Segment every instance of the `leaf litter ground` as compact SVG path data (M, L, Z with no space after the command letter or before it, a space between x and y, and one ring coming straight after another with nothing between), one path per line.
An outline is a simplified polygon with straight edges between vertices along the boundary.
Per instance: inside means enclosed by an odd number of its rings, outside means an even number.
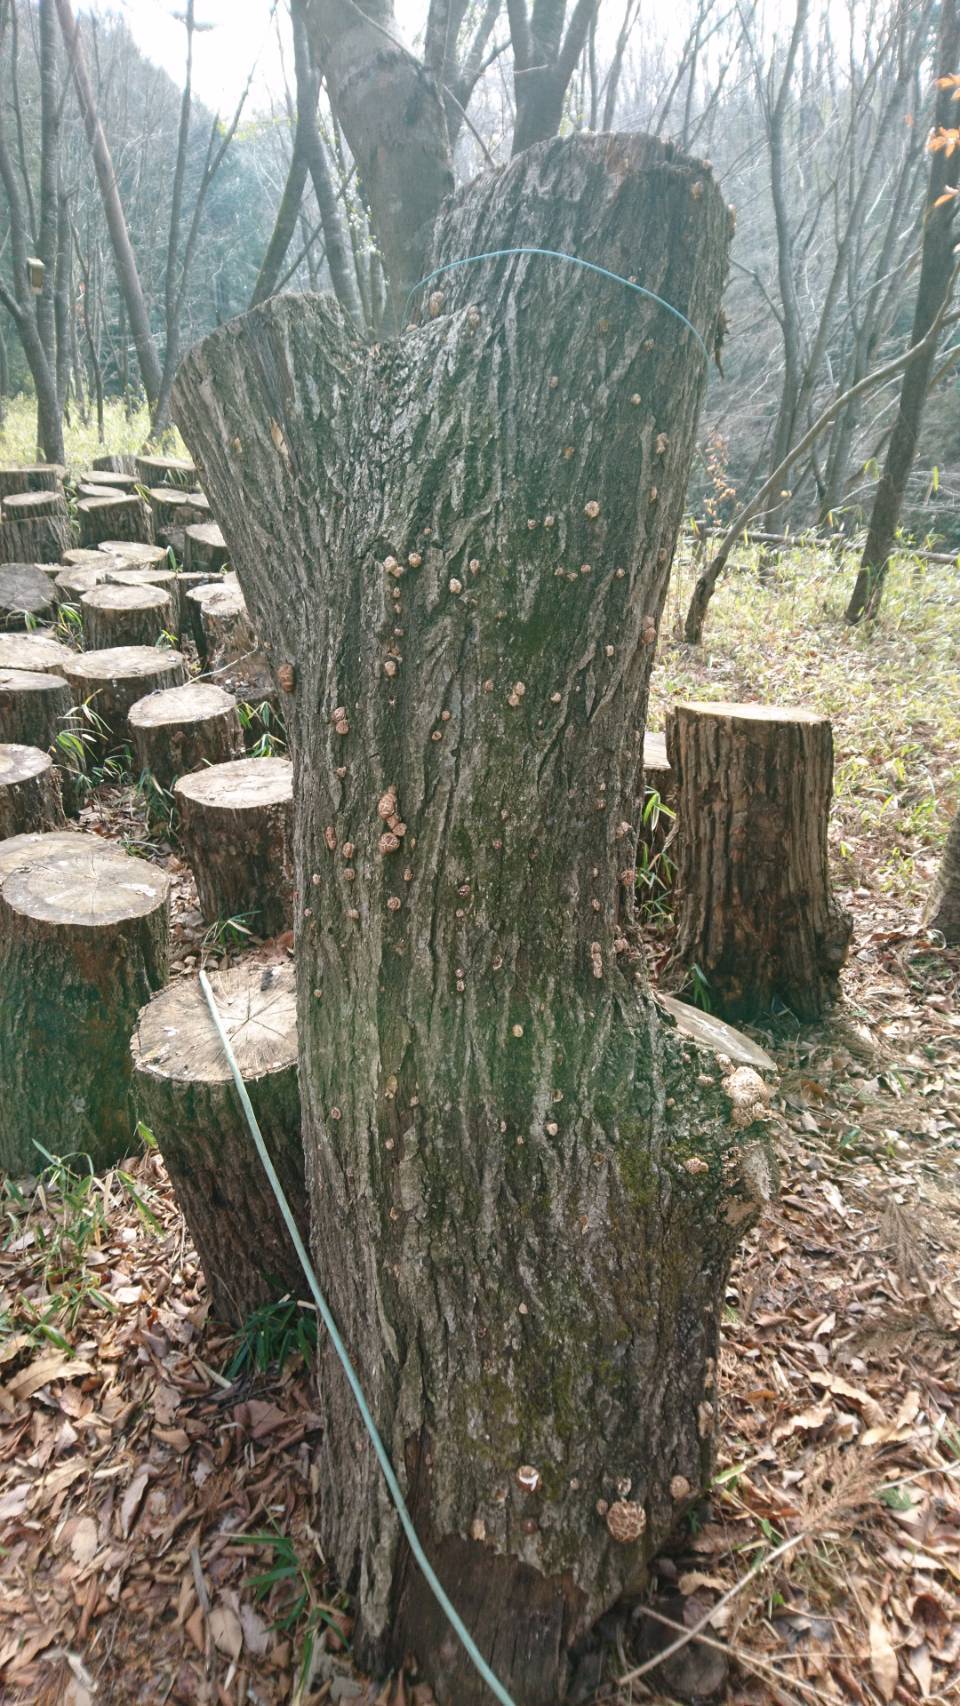
M742 1706L764 1703L957 1701L960 1683L960 951L946 951L919 923L955 802L960 733L960 597L955 574L900 566L878 625L852 634L840 621L846 578L814 551L794 552L762 583L747 551L715 600L703 649L664 643L651 696L653 727L673 697L750 698L823 708L834 720L838 772L831 844L837 885L857 924L840 1007L821 1027L777 1026L754 1034L777 1057L785 1129L780 1196L737 1259L726 1302L718 1467L712 1492L654 1567L645 1604L606 1618L577 1675L577 1697L621 1702L715 1697ZM203 1279L156 1149L97 1179L51 1170L32 1186L6 1186L0 1273L0 1699L14 1703L211 1702L226 1706L350 1700L427 1706L432 1694L415 1676L370 1680L351 1666L349 1605L326 1572L317 1535L320 1494L313 1463L323 1406L301 1352L261 1368L276 1343L235 1340L208 1318ZM102 790L87 807L84 827L133 843L174 870L177 969L189 970L206 949L189 877L161 840L147 832L130 790ZM655 1670L659 1649L697 1624L701 1635ZM659 908L649 930L654 961L667 925ZM250 950L268 960L290 952L284 941ZM674 586L678 612L691 574L682 564Z

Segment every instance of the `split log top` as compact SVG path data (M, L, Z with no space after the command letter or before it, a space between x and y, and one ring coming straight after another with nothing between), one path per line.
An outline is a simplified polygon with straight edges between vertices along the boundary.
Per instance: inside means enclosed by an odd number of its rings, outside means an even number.
M24 634L0 634L0 668L64 674L67 665L76 661L76 654L63 645L38 634L28 633Z
M0 741L18 743L46 750L52 746L73 704L69 684L60 676L50 673L0 668Z
M235 1093L230 1069L198 979L181 979L156 995L142 1011L130 1045L143 1116L154 1133L199 1254L216 1316L240 1323L257 1307L303 1290L303 1275L253 1145ZM304 1237L308 1226L297 1076L297 1025L295 979L291 964L268 966L250 961L211 978L212 991L270 1154Z
M12 743L0 744L0 838L55 829L64 823L64 818L59 779L49 754L35 747Z
M0 627L24 627L27 615L44 618L50 611L53 601L53 589L49 575L41 568L31 564L10 563L0 566Z
M171 597L162 588L146 585L111 584L109 580L106 584L95 587L81 597L81 608L86 641L92 649L123 646L153 646L162 633L171 631L174 621Z
M202 913L208 921L243 916L258 935L271 936L290 925L292 906L292 764L285 759L267 758L231 761L180 778L174 787L183 850L196 880Z
M169 789L178 778L192 771L238 758L243 755L243 732L236 703L232 696L214 684L197 682L156 692L139 700L131 707L128 720L141 769L150 771L160 786Z

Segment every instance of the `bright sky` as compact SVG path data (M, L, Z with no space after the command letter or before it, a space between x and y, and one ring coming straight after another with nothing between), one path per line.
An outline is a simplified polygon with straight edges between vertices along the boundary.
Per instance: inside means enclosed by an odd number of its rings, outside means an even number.
M269 0L197 0L197 21L215 27L195 37L194 62L194 85L200 99L210 108L225 113L234 108L255 60L259 64L253 90L253 107L267 106L271 96L283 98L283 72ZM179 88L182 84L185 56L185 32L176 15L184 9L174 0L81 0L78 9L123 15L133 36L145 56L166 70ZM284 39L288 40L286 9L280 0ZM292 61L288 71L292 80Z

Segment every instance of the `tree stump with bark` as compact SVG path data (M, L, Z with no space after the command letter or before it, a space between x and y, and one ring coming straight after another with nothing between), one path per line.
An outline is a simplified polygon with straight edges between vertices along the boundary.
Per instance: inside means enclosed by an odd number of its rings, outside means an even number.
M109 540L111 549L124 542L153 545L153 523L150 508L137 494L113 498L83 499L77 506L77 518L79 525L81 546L92 547Z
M88 1153L98 1169L131 1152L134 1146L137 1112L128 1042L140 1008L167 979L169 878L146 861L85 849L17 865L3 880L0 899L0 1166L14 1175L36 1170L45 1163L33 1143L36 1136L54 1154Z
M109 539L100 542L98 549L103 554L115 560L113 566L146 569L170 569L170 564L167 550L162 546L135 540Z
M58 828L65 823L58 773L49 754L33 746L14 743L2 743L0 747L0 839L27 833L38 833Z
M72 697L67 681L55 674L4 668L0 668L0 742L19 744L47 751L51 749L72 708Z
M54 584L54 590L57 603L74 605L78 610L84 595L95 588L105 584L108 572L108 560L104 558L102 569L90 563L75 567L70 566L62 570L56 577Z
M279 697L277 685L256 634L242 592L237 584L225 581L202 590L196 597L202 634L202 649L198 647L210 670L221 684L241 700L257 704L268 700L275 708Z
M76 660L76 654L67 647L40 634L33 633L0 634L0 668L60 674L64 675L66 666Z
M150 646L119 646L69 656L70 660L64 667L63 672L70 685L76 706L92 700L94 709L115 737L124 732L130 706L147 693L182 684L187 678L184 656L179 652Z
M113 584L109 575L107 582L90 590L81 597L81 606L85 643L91 650L127 646L155 646L163 633L175 633L176 627L171 598L163 588L157 586Z
M708 168L647 137L604 134L534 146L445 204L421 272L514 244L590 256L654 289L697 329L626 287L541 255L511 254L443 274L422 324L369 348L329 299L277 296L194 347L180 369L174 411L218 514L255 626L282 681L296 771L296 884L301 1083L314 1238L333 1310L402 1483L422 1542L482 1651L521 1706L563 1699L572 1646L624 1590L632 1590L708 1472L720 1314L730 1255L762 1192L723 1095L635 981L623 931L632 926L644 712L654 647L719 316L731 220ZM487 1692L457 1646L408 1553L339 1366L323 1347L323 1545L340 1582L362 1580L356 1650L386 1668L414 1650L440 1702L486 1706Z
M170 790L178 777L242 757L244 751L243 732L235 699L212 683L196 682L154 693L137 701L130 709L128 720L140 771L149 771L162 789Z
M140 483L147 488L165 485L178 487L188 491L196 486L197 472L193 462L187 459L146 456L137 456L135 460L137 475Z
M828 863L827 832L834 769L830 720L801 709L725 703L677 703L668 722L668 751L678 779L678 816L682 827L676 888L677 936L674 961L677 968L697 968L705 981L712 1009L730 1019L757 1017L779 1001L803 1021L817 1020L834 1000L851 933L851 921L832 896Z
M256 1308L305 1291L305 1279L248 1130L223 1049L198 980L182 978L155 996L141 1012L131 1046L142 1117L155 1136L199 1256L216 1318L240 1326ZM249 962L211 977L213 992L269 1152L305 1241L309 1235L297 1067L296 991L292 966Z
M184 569L192 571L208 571L216 575L227 566L229 555L221 529L214 523L190 525L184 531Z
M293 764L282 758L253 758L226 762L180 778L174 788L182 850L195 878L203 917L210 923L242 916L246 927L260 937L274 936L292 924L292 828Z
M50 618L54 601L53 588L49 575L36 564L11 562L0 566L0 626L7 629L27 627L28 618L40 621Z
M90 499L99 501L122 498L125 494L121 489L81 481L76 488L76 495L78 499Z
M0 561L12 563L34 563L57 562L71 543L71 530L66 503L61 493L52 491L19 493L3 500L0 510Z
M0 500L24 493L46 492L61 493L66 473L65 467L56 464L13 465L0 465Z
M182 592L179 575L170 569L166 562L160 567L154 567L124 564L109 564L106 574L106 582L115 587L151 588L162 591L171 604L169 632L179 633L182 619Z
M95 468L81 474L80 483L97 487L101 492L104 488L122 493L133 492L139 483L136 475L113 470L107 471Z
M0 841L0 886L12 871L24 866L77 854L99 854L117 858L117 848L96 835L73 829L63 829L40 833L32 832L19 835Z
M960 811L954 818L941 864L933 897L927 919L928 928L941 932L948 947L960 943Z

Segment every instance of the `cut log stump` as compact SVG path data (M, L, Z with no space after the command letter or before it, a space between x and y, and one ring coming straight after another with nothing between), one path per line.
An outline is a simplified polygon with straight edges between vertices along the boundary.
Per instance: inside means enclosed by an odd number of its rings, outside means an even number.
M148 505L136 494L121 497L84 499L76 506L81 546L94 547L107 539L112 543L119 541L138 542L152 545L153 539L152 515Z
M67 681L57 674L0 668L0 742L19 744L49 752L72 709L72 696Z
M0 887L0 1167L16 1176L44 1165L33 1141L38 1137L53 1154L87 1153L98 1168L117 1160L133 1148L137 1115L128 1040L140 1008L167 978L169 877L145 861L86 849L15 866Z
M77 655L71 654L63 672L71 687L76 705L92 699L94 708L114 736L124 733L129 707L147 693L183 683L186 679L185 659L180 652L152 647L136 646L106 648Z
M76 661L76 654L67 647L40 634L25 633L21 634L0 634L0 668L63 674L67 665Z
M80 485L89 485L98 488L101 492L105 489L115 490L122 493L134 491L139 483L136 475L124 473L118 470L105 470L94 468L81 474Z
M61 570L56 577L54 585L55 598L58 604L71 604L79 609L83 595L106 582L108 570L107 565L109 559L103 558L103 567L91 563L78 566L69 566Z
M5 499L0 507L0 561L11 563L34 563L57 562L71 543L71 529L65 500L58 490L17 494Z
M181 979L154 997L141 1013L131 1044L142 1118L154 1134L201 1260L215 1316L239 1326L259 1306L304 1293L305 1280L246 1124L222 1047L198 981ZM305 1240L309 1236L298 1088L295 978L290 965L270 966L248 962L211 978L214 995L272 1160Z
M167 550L161 546L132 539L112 538L101 541L98 548L102 554L115 559L115 566L121 566L121 559L124 566L134 568L170 568Z
M834 768L830 720L804 710L745 704L677 703L668 722L668 751L678 778L679 852L676 907L679 922L674 964L687 970L696 966L706 983L712 1010L730 1019L756 1017L780 1002L803 1021L817 1020L834 999L851 932L851 921L831 895L826 837Z
M63 466L54 464L14 465L0 465L0 500L26 493L47 491L57 493L61 491L66 472Z
M264 758L232 761L180 778L174 789L183 851L196 880L203 917L209 922L242 917L247 928L261 936L272 936L291 926L292 915L292 764L284 759Z
M76 495L78 499L106 500L122 498L125 494L122 489L81 480L76 489Z
M168 791L180 776L242 757L244 749L243 732L235 700L221 688L209 683L197 682L164 690L138 700L131 708L128 719L140 770L149 771L160 786Z
M93 458L91 467L95 470L110 473L116 472L136 476L136 457L131 453L107 454Z
M242 592L236 583L223 581L191 595L198 611L202 638L198 650L219 683L241 700L258 704L266 700L276 705L279 696L276 682L255 633Z
M209 570L217 574L225 567L229 559L229 553L220 529L214 522L186 527L184 537L184 567L189 570Z
M14 743L0 744L0 838L57 829L65 823L59 777L49 754L35 747Z
M28 619L44 620L51 616L54 600L54 588L49 575L39 566L29 563L9 563L0 566L0 626L7 629L26 627Z
M181 618L181 591L178 574L171 570L165 558L162 566L145 565L108 561L106 580L111 586L138 587L148 587L162 590L170 602L170 621L167 631L179 633Z
M97 548L71 548L63 553L61 560L64 567L102 567L104 556Z
M175 625L171 598L163 588L147 585L113 584L109 577L105 584L95 587L81 597L81 607L85 642L92 649L126 646L154 646L162 634L172 632Z
M21 867L76 854L96 854L117 858L117 848L97 835L73 829L59 829L48 832L29 832L0 841L0 885L15 870Z
M147 488L165 485L176 486L189 491L195 487L197 478L195 465L191 460L183 458L168 458L148 456L137 456L135 460L137 476L141 484Z

